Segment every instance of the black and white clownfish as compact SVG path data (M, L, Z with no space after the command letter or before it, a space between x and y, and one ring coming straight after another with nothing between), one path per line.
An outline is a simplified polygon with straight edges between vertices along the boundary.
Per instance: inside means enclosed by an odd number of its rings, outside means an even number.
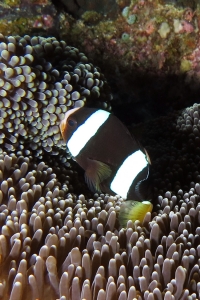
M62 136L71 154L75 160L85 171L85 180L91 191L108 193L112 195L117 194L128 200L121 205L119 216L121 226L126 226L127 220L138 220L142 222L147 212L151 212L153 207L150 201L144 201L147 197L148 185L143 184L148 180L150 159L147 153L131 135L128 130L119 119L109 112L100 109L83 107L69 110L60 124L60 128Z

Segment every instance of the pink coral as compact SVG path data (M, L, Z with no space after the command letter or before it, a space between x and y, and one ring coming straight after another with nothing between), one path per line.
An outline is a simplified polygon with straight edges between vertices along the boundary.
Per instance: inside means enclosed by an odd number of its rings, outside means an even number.
M194 31L194 28L192 24L184 20L181 22L182 28L180 31L180 33L185 32L190 33Z
M49 15L43 15L41 16L37 19L35 21L33 25L34 28L39 28L44 27L45 29L50 28L53 26L53 18Z

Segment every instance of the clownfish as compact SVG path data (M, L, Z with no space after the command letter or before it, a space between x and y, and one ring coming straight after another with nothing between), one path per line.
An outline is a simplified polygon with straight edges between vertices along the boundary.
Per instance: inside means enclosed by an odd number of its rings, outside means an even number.
M147 212L151 212L153 207L151 202L142 200L148 198L148 186L144 183L148 181L149 171L150 159L146 150L138 143L119 119L111 113L101 109L81 107L72 109L66 112L64 119L60 122L60 129L63 139L76 162L85 170L85 180L89 188L93 192L100 192L112 194L117 194L128 200L121 205L119 216L120 225L125 227L128 220L138 220L142 222Z

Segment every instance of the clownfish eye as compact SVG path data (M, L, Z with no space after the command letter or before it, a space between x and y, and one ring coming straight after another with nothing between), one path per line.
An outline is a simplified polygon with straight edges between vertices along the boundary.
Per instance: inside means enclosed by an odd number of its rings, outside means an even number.
M75 121L72 119L68 119L68 125L72 127L76 125L76 121Z

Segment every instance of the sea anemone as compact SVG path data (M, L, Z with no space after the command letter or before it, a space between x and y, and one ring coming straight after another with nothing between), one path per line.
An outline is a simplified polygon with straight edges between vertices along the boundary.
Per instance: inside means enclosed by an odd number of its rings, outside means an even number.
M77 49L69 46L63 41L59 41L54 38L31 37L27 35L23 37L15 36L4 37L0 34L0 96L1 102L0 106L1 110L1 143L12 152L21 141L29 143L32 150L41 149L52 153L52 148L55 146L59 148L63 145L58 126L65 113L69 108L83 106L87 99L87 104L95 102L95 105L110 110L109 101L111 97L106 81L100 70L89 63L87 57ZM42 158L41 150L37 154Z

